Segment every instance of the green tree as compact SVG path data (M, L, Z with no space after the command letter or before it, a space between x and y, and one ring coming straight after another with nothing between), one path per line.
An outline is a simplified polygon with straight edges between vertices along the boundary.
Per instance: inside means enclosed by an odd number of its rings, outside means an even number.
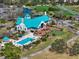
M69 55L71 56L78 55L79 53L79 43L75 43L73 47L72 45L72 48L69 48Z
M20 48L15 46L11 43L7 43L6 45L5 43L5 47L3 51L4 53L5 58L10 59L19 59L21 55L21 49Z
M57 39L57 41L56 39L54 43L52 43L51 47L52 51L56 51L58 53L64 53L65 51L66 44L65 43L63 39Z
M47 33L40 39L44 42L45 40L46 42L49 36L49 33Z

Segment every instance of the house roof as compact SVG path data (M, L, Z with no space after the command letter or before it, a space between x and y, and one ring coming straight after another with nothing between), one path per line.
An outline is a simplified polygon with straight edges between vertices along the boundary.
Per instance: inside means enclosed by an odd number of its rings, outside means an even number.
M49 19L50 18L46 15L42 15L44 16L36 17L31 19L27 19L25 16L24 21L24 23L27 28L39 28L39 26L41 23L42 22L47 22ZM16 24L19 25L21 22L22 24L22 17L18 17L17 20Z
M23 8L23 13L24 15L29 14L31 13L31 9L27 8Z
M22 21L22 17L20 16L17 18L16 25L19 25Z

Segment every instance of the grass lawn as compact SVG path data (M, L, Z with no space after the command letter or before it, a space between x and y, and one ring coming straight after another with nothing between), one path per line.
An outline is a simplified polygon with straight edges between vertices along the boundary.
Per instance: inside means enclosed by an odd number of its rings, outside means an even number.
M61 39L65 39L66 41L74 35L74 34L68 31L67 28L64 28L63 31L53 30L51 33L56 35L56 38L59 39L60 38Z
M49 7L50 6L36 6L34 9L38 11L48 11Z
M67 40L65 41L69 40L73 35L74 37L74 34L68 31L67 28L64 28L63 30L64 34L61 36L59 37L63 37L61 38Z
M53 30L52 33L53 34L55 34L57 36L63 35L65 33L62 31Z
M79 55L77 56L68 56L68 55L64 53L65 54L56 54L55 52L51 52L47 50L37 55L30 57L30 59L79 59Z
M71 16L75 16L73 14L67 11L62 10L60 11L56 11L55 14L57 15L59 15L68 16L66 17Z
M68 12L64 12L64 16L74 16L74 15Z

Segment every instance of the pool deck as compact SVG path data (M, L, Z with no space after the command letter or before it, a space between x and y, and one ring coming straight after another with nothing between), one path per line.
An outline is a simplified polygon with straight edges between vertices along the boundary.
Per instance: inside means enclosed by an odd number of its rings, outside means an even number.
M36 39L32 41L34 42L37 41L39 37L38 36L34 36L33 33L30 33L20 38L19 39L19 40L13 42L14 45L16 46L20 46L27 45L33 42L29 41L23 44L24 45L17 43L27 38L31 38Z
M33 34L31 33L29 34L24 36L18 39L20 40L16 41L17 42L18 42L26 38L31 37L29 38L33 37Z

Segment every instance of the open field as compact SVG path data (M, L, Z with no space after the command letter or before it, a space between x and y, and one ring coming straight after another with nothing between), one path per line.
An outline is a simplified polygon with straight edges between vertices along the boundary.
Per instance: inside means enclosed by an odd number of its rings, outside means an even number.
M68 55L64 53L65 54L56 54L55 52L51 52L47 50L37 55L30 57L30 59L79 59L79 56L68 56Z

